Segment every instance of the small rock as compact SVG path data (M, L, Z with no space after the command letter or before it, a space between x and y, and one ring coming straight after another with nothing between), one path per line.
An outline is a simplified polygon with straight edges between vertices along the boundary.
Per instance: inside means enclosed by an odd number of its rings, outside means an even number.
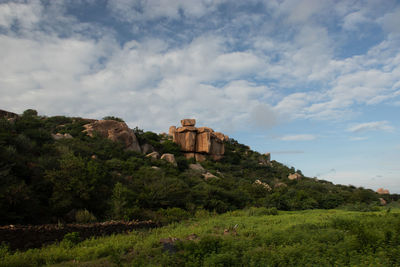
M298 180L302 178L302 175L301 175L297 173L292 173L294 174L289 174L288 179L293 180Z
M195 164L189 164L189 169L191 169L196 171L203 172L201 173L205 172L205 170L202 166L201 164L197 163Z
M156 152L152 152L146 155L146 157L148 157L154 159L159 159L160 157L159 153L155 151Z
M218 177L207 171L206 173L202 174L202 175L204 178L206 180L214 178L217 178L218 180Z

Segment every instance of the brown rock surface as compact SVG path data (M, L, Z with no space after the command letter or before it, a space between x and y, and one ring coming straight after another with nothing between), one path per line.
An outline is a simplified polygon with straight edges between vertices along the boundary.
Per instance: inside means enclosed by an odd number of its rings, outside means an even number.
M201 175L204 177L205 181L206 180L214 178L218 178L218 177L209 172L207 172Z
M112 120L100 120L84 125L85 129L84 132L86 132L89 136L93 137L95 132L104 137L116 142L121 142L125 145L126 149L138 152L142 152L138 141L134 133L124 122L120 122Z
M188 159L195 158L195 153L193 152L185 152L187 153L183 153L185 158Z
M196 122L196 120L194 119L185 119L181 120L181 125L184 126L195 126Z
M196 144L196 132L192 131L186 131L184 132L175 132L174 136L173 137L173 141L179 145L184 152L195 152Z
M196 152L205 153L210 153L211 149L211 132L201 132L203 133L198 133L196 136Z
M167 135L171 136L174 136L176 130L176 126L171 126L169 129L169 134Z
M207 160L206 155L198 153L195 153L195 157L196 161L201 162L206 160L206 158Z
M385 199L381 198L379 198L380 204L381 206L385 206L387 203Z
M218 132L214 132L212 128L206 127L200 127L198 128L194 127L195 123L195 119L185 119L181 121L182 127L176 128L173 126L170 127L170 133L173 137L173 142L177 143L180 147L186 158L191 158L195 157L197 161L204 161L207 155L211 156L214 160L218 160L222 158L225 152L224 145L224 141L230 139L222 133Z

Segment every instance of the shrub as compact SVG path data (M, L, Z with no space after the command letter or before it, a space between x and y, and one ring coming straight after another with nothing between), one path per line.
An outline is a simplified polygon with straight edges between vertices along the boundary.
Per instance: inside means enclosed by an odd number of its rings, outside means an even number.
M278 215L278 211L275 207L269 208L262 207L258 208L254 207L252 207L248 209L246 213L247 213L248 216L256 216L273 215Z
M75 221L78 223L86 223L95 222L97 220L95 216L90 212L88 210L84 209L85 210L78 210L75 215Z
M70 248L74 246L80 242L81 241L80 234L77 232L71 232L66 234L61 242L61 245L65 247Z

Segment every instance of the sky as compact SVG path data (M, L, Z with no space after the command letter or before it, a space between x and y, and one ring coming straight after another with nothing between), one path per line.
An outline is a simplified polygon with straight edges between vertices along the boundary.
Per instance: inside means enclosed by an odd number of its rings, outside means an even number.
M8 1L0 0L0 109L20 113L29 108L36 109L42 116L64 115L100 119L109 115L123 118L130 126L160 133L168 131L169 126L176 125L184 118L196 118L198 126L208 126L229 136L261 153L270 152L273 159L300 170L307 176L331 181L339 184L360 186L375 190L381 187L400 194L400 2L389 0L360 1L356 0L334 1L312 0L250 0L246 1L226 0L56 0Z

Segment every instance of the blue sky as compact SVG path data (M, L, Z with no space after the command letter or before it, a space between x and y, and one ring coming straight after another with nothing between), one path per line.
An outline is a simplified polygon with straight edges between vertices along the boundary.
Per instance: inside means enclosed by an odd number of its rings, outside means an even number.
M123 118L132 128L136 126L157 132L167 132L170 125L178 125L181 118L196 118L199 125L208 126L225 133L261 153L271 152L273 159L301 170L306 176L375 189L383 187L400 194L400 119L400 1L331 1L309 0L300 1L156 0L90 0L38 1L0 1L0 108L20 113L29 108L33 108L46 115L65 115L98 118L111 115Z

